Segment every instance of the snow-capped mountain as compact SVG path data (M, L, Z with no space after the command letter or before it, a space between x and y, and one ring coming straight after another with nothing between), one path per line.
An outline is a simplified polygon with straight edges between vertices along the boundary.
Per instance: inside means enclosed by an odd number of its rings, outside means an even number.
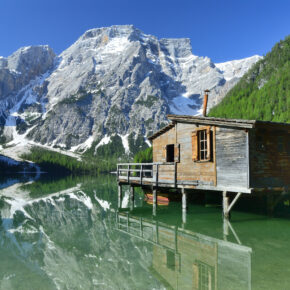
M93 145L97 147L108 143L113 135L119 136L126 150L129 151L134 143L157 130L167 122L166 115L169 113L198 115L201 110L204 89L211 89L208 108L218 103L226 93L261 56L257 56L216 65L208 57L199 57L193 54L190 39L158 39L141 31L130 25L124 25L88 30L70 47L57 57L49 46L23 47L7 58L0 58L0 125L1 141L13 143L33 142L51 147L59 147L75 151L83 151Z

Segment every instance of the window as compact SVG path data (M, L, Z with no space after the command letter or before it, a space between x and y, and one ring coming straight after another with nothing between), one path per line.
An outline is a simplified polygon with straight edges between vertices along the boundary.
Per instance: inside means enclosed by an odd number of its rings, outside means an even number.
M201 262L198 262L199 274L199 287L198 289L204 290L211 289L215 289L214 276L214 269L213 267Z
M166 250L166 264L167 268L168 268L174 271L175 269L175 256L174 252L170 251L171 250Z
M162 161L165 162L180 162L180 144L169 144L163 147L163 154Z
M174 144L170 144L166 146L166 162L174 162Z
M212 161L213 157L212 158L213 146L213 136L210 125L206 127L197 128L193 133L192 131L192 158L195 162L199 161L201 162Z
M207 134L206 130L200 130L198 133L199 150L199 154L200 158L199 159L200 161L204 161L207 160L208 149L207 138Z

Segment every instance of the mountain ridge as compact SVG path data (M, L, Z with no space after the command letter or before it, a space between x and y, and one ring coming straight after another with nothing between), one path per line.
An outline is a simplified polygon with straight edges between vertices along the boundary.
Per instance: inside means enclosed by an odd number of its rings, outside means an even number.
M123 25L88 30L73 44L57 57L47 45L36 50L47 50L47 65L45 72L32 77L29 83L23 82L21 89L11 87L9 93L0 93L0 131L3 143L9 146L18 143L37 143L51 148L55 147L82 153L94 145L97 150L110 142L113 135L119 137L126 152L137 150L146 144L146 136L168 123L166 117L167 113L183 114L199 114L202 102L202 91L206 88L212 90L209 100L209 108L220 101L224 95L239 79L248 68L261 57L255 56L233 63L230 68L214 63L208 58L193 55L189 38L175 39L159 39L154 36L148 35L131 25ZM6 85L5 73L13 74L14 82L18 82L18 74L5 67L8 58L0 58L0 88ZM42 63L41 58L35 57L36 67ZM227 72L222 72L221 67Z

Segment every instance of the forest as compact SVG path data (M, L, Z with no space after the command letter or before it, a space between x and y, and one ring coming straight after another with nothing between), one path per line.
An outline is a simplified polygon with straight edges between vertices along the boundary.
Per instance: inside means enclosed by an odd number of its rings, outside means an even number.
M290 34L282 41L276 44L268 54L254 65L242 78L227 94L223 100L215 107L210 110L209 116L214 117L218 117L242 119L250 119L290 123L290 115L289 111L290 105Z

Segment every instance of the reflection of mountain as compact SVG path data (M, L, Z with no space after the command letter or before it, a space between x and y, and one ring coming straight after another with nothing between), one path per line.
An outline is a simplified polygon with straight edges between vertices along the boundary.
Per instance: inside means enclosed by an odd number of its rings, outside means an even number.
M285 219L269 219L265 217L236 211L231 224L223 224L220 218L220 209L190 205L186 217L186 224L183 223L180 203L171 202L168 207L158 207L156 216L152 217L152 207L146 203L142 206L143 196L135 192L135 206L128 216L124 207L118 212L117 186L113 175L93 177L68 177L56 180L13 185L0 191L0 290L21 289L140 289L198 289L226 290L255 289L288 289L290 281L290 262L289 249L290 221ZM240 242L249 247L239 246Z
M136 248L134 243L127 239L127 235L118 235L115 230L115 217L114 210L109 202L102 200L102 195L96 191L88 194L84 193L82 185L78 184L77 186L43 197L35 199L30 198L28 191L24 191L19 187L11 189L9 196L7 190L5 196L0 192L0 289L115 289L140 289L144 284L150 289L162 287L159 281L148 272L151 256L147 243L139 242ZM107 211L101 206L105 204L112 209Z
M118 230L151 243L153 244L152 263L152 270L160 279L174 289L251 289L251 248L214 238L173 226L157 221L148 220L141 217L132 216L128 213L117 213Z

